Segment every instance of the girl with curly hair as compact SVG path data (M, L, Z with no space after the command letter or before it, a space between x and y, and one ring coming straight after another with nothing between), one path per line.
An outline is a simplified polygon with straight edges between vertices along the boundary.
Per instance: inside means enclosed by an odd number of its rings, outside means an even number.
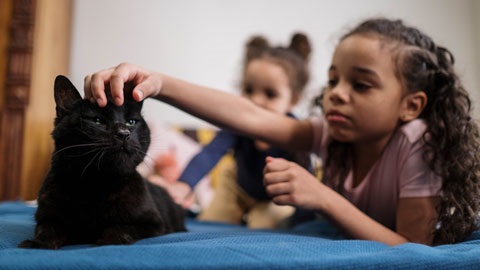
M260 108L244 98L193 84L128 64L100 71L86 77L85 89L86 97L102 106L106 105L105 84L109 84L118 105L123 102L123 83L132 80L136 83L133 95L137 101L149 96L168 103L217 125L288 150L297 151L307 150L316 152L326 161L324 179L320 182L306 170L296 163L279 158L267 157L264 172L264 182L266 191L278 205L291 205L316 211L331 219L348 237L378 241L392 245L411 242L433 245L460 242L478 227L476 222L480 207L480 169L479 128L471 116L471 101L453 68L454 59L451 53L416 28L405 25L402 21L380 18L366 20L341 38L334 52L328 72L329 81L319 100L324 112L322 116L299 121Z

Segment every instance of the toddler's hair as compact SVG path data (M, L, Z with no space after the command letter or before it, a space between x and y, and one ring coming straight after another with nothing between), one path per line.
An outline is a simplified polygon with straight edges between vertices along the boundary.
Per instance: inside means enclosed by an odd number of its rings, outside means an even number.
M311 53L311 46L308 37L302 33L295 33L292 37L288 47L276 46L271 46L265 37L261 36L253 36L246 44L246 50L244 62L244 72L251 61L259 59L270 61L281 66L285 71L289 80L289 84L293 94L297 97L302 94L309 79L308 61Z
M379 39L391 52L396 65L396 75L403 85L405 94L424 91L428 98L427 104L420 116L427 122L428 127L423 137L427 148L424 158L431 168L443 178L441 201L437 207L438 221L433 237L434 244L452 243L464 240L468 235L478 228L477 220L480 208L480 166L479 131L477 124L471 117L471 101L454 70L454 57L446 48L436 45L431 38L417 29L406 25L400 20L391 20L383 18L377 18L365 21L344 36L342 40L353 35L364 35ZM338 187L344 186L342 180L349 165L345 161L344 155L349 146L335 141L329 149L329 158L327 165L342 169L332 177Z

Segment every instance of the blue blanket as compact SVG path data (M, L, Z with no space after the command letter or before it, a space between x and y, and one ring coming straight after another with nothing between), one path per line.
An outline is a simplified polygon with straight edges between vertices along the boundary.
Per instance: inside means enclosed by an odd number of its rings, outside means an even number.
M329 268L340 269L480 269L480 231L475 233L466 241L458 244L433 247L410 243L392 247L374 241L346 240L341 238L332 227L313 222L288 231L258 230L249 230L244 227L188 220L187 225L189 231L141 240L132 245L94 247L85 245L66 246L59 250L32 250L15 248L20 241L32 237L34 226L33 215L36 209L21 202L0 202L0 269L179 269L321 269Z

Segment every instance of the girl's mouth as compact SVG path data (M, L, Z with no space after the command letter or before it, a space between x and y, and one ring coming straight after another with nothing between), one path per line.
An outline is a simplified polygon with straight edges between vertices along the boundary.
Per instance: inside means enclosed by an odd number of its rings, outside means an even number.
M337 111L328 111L326 115L326 120L330 123L343 123L347 122L348 118L347 116Z

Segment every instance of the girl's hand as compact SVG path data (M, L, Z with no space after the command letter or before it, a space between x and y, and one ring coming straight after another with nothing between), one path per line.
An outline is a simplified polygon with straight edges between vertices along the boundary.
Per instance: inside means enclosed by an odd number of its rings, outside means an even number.
M281 158L277 158L267 157L266 161L267 163L264 169L264 183L267 193L272 197L274 202L280 205L291 205L303 208L312 209L322 211L322 194L324 187L322 183L318 181L315 177L302 167L299 165Z
M136 101L140 101L147 97L158 95L162 87L162 78L160 74L152 72L131 64L123 63L118 66L103 70L97 72L86 76L84 80L84 84L85 98L93 102L97 102L100 107L106 106L107 100L105 93L105 86L110 84L110 90L115 103L115 104L119 106L123 104L124 98L123 93L124 83L129 82L133 82L135 85L132 95Z
M189 209L195 201L195 197L193 192L189 185L181 181L171 182L158 175L152 175L147 179L151 182L164 188L169 194L176 203L180 205L185 209Z

